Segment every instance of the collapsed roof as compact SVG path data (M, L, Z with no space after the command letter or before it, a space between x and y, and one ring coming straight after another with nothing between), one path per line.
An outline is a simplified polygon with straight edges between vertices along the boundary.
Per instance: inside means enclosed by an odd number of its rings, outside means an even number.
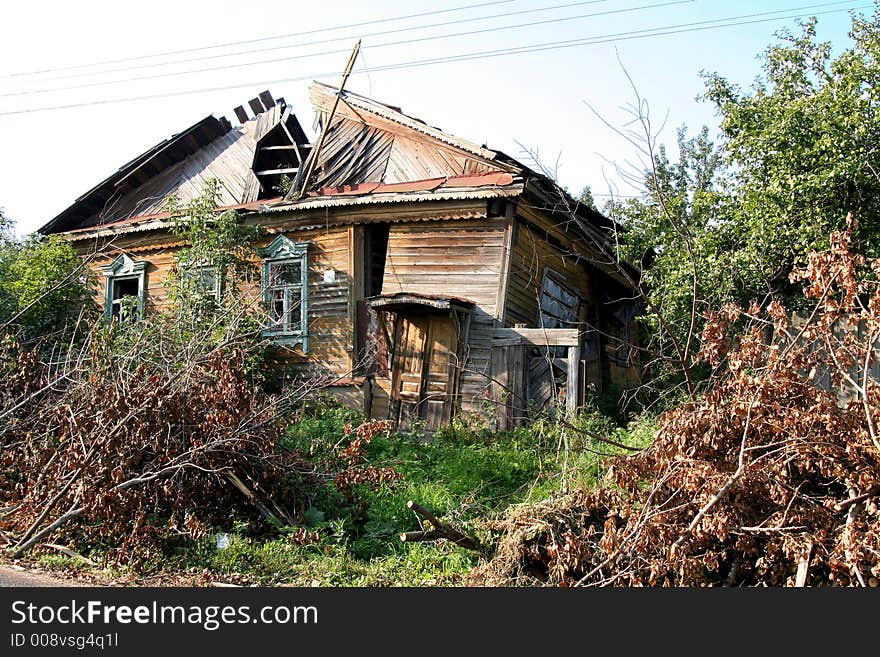
M165 210L167 197L174 194L182 204L197 198L203 191L206 181L213 178L221 181L218 204L223 207L238 206L281 195L278 189L282 175L296 173L310 149L306 135L292 111L282 97L275 101L267 90L249 102L256 115L250 119L240 106L235 111L242 124L235 127L224 117L208 116L185 130L163 141L128 163L80 197L69 207L38 230L44 234L68 231L161 214Z
M250 119L241 106L234 110L241 124L234 127L224 118L208 117L146 151L93 188L41 228L40 233L112 231L121 226L136 224L151 228L162 228L166 197L174 194L184 204L200 195L208 178L221 180L218 206L263 212L358 204L514 196L527 189L551 212L576 212L582 220L578 232L587 232L591 241L607 239L606 229L612 225L608 219L564 195L549 178L535 172L501 152L463 140L403 113L401 109L315 81L309 89L317 130L328 129L319 149L313 146L285 99L274 100L267 90L248 103L256 116ZM340 101L330 116L337 94ZM305 186L306 171L313 173Z

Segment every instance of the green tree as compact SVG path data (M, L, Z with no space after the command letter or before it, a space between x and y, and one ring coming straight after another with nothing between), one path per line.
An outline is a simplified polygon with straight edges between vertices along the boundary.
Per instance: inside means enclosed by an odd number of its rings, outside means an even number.
M815 18L802 24L799 36L783 31L763 55L762 74L751 89L744 91L718 74L705 75L706 99L714 104L720 116L720 139L714 144L706 127L693 138L679 129L675 157L657 142L637 89L632 118L644 133L632 142L641 150L644 170L627 179L640 183L643 191L637 198L610 201L603 210L621 225L621 255L642 266L642 289L649 299L643 319L647 340L658 364L653 373L686 370L698 346L705 311L733 300L747 307L753 300L764 305L772 296L796 309L800 296L788 277L792 270L805 262L808 252L827 249L830 232L843 227L849 213L857 220L857 246L869 255L880 255L880 10L870 19L853 16L851 34L853 45L832 58L830 45L816 41ZM617 132L632 139L630 130Z
M870 20L854 16L850 33L854 45L832 58L830 44L816 41L815 18L802 24L801 34L780 33L781 42L768 48L763 57L763 74L749 91L744 91L718 74L706 75L707 96L720 114L726 163L734 173L732 191L736 198L735 212L722 227L725 265L744 301L770 291L791 292L787 274L813 249L827 249L830 231L841 228L850 212L860 224L855 236L868 255L878 255L880 244L880 168L880 10Z
M17 332L23 339L32 340L41 338L66 339L81 318L86 319L91 308L91 293L88 286L88 270L83 260L76 255L69 243L59 236L30 235L20 239L14 235L12 222L0 211L0 330Z
M579 194L576 199L579 203L597 211L598 210L591 187L589 185L585 185Z

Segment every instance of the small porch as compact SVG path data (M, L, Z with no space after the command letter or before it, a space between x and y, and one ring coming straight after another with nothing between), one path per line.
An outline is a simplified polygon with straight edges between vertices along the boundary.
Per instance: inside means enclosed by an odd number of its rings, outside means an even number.
M371 315L368 333L369 354L373 375L371 397L372 416L377 417L385 414L376 402L383 392L387 393L387 417L396 422L399 428L406 429L421 425L428 436L449 422L454 413L459 389L459 382L474 302L457 297L411 293L397 293L371 297L365 300Z

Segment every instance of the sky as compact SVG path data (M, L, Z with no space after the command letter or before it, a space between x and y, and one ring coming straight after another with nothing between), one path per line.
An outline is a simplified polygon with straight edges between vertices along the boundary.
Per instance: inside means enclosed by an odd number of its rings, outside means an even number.
M829 2L802 0L724 1L713 0L447 0L300 2L296 0L203 1L157 0L147 3L94 0L44 2L4 2L0 41L0 206L22 234L33 232L129 160L208 115L225 116L235 124L234 108L265 90L288 101L310 136L314 135L307 85L314 79L337 85L354 43L361 38L361 50L346 88L392 105L454 135L503 152L533 167L536 159L573 193L589 184L601 205L607 194L637 193L618 172L638 165L638 150L615 131L631 128L628 108L641 96L662 142L673 145L678 126L718 128L714 108L697 98L705 89L700 72L714 72L747 88L760 73L760 55L783 27L797 31L797 16L817 16L819 37L838 51L849 44L850 10L872 13L872 0Z

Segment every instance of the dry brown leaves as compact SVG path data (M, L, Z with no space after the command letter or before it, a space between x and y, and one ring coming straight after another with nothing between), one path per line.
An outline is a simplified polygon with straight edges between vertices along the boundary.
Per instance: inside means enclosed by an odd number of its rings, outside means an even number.
M137 546L160 544L177 536L200 537L211 527L228 527L237 519L259 529L269 516L294 521L302 507L306 469L298 456L277 448L284 428L279 424L277 399L267 395L245 377L244 354L234 349L219 351L172 370L143 364L129 371L124 367L93 367L59 373L34 353L6 344L9 378L0 443L0 503L8 510L0 516L0 530L10 544L25 537L29 529L43 528L70 508L84 508L83 515L58 530L79 545L100 544L113 547L120 561L136 565Z
M580 493L518 510L497 526L503 532L496 557L475 570L471 583L493 585L524 584L618 586L773 586L808 585L877 586L880 575L880 450L877 440L880 387L864 374L873 364L880 330L880 293L875 282L880 266L850 251L850 232L834 233L829 252L812 254L806 267L792 276L805 284L805 293L816 305L810 320L792 325L784 307L774 301L763 309L727 307L709 316L700 354L716 369L706 394L663 415L654 443L643 452L611 461L604 489ZM818 385L825 376L831 385Z

